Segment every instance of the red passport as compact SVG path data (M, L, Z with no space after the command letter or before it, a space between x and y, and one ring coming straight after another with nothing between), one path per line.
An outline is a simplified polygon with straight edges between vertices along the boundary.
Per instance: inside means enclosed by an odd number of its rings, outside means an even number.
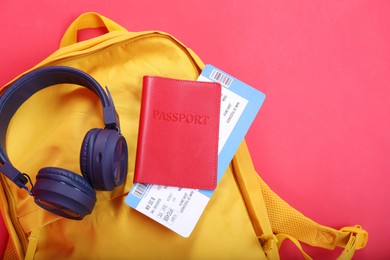
M219 83L182 80L159 77L145 76L143 82L138 140L134 177L134 182L199 189L215 189L217 176L219 127L221 92L221 87Z

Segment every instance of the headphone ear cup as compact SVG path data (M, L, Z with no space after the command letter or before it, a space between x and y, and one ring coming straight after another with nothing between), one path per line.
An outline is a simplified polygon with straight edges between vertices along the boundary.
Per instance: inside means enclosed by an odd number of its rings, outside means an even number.
M91 129L86 135L83 141L80 156L80 166L83 176L88 179L94 188L98 190L112 190L123 183L127 174L128 158L128 153L127 144L123 136L114 130L104 129Z
M36 183L32 190L35 202L43 208L55 214L72 219L81 219L85 216L91 213L96 201L96 193L89 183L81 176L65 169L53 167L47 167L41 169L38 173L36 179Z

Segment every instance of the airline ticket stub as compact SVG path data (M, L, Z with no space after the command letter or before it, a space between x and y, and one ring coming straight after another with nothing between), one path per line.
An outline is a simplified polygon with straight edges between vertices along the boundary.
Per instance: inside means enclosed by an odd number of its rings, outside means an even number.
M265 95L258 90L242 82L234 77L211 65L206 65L197 81L211 81L218 82L222 85L221 98L220 119L219 134L217 182L219 182L257 114L265 99ZM213 193L213 190L203 190L182 188L140 183L135 183L125 200L128 205L184 237L188 237L196 225Z

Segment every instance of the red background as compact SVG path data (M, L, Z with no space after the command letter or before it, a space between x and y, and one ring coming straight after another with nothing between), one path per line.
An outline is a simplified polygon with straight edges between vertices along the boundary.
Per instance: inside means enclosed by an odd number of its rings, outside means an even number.
M385 259L390 257L387 239L390 215L388 187L390 183L390 85L390 2L385 0L369 1L365 0L319 1L300 0L296 1L279 0L187 1L129 1L125 0L97 1L54 1L50 0L34 1L1 0L0 7L1 39L0 44L0 86L40 61L57 49L62 35L71 22L80 14L87 11L96 11L110 18L132 31L159 30L169 32L190 47L207 63L213 64L264 92L268 96L246 139L257 170L270 187L292 205L309 217L323 224L338 228L348 225L361 224L369 233L369 241L366 249L356 252L355 259ZM282 258L301 259L296 248L286 243L281 252ZM304 248L315 258L335 258L335 253L319 249ZM7 236L2 226L0 243L4 246Z

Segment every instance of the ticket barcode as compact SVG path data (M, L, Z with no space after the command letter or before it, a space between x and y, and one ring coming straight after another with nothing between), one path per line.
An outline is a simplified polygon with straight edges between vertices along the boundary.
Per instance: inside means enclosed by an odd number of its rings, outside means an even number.
M148 184L140 183L136 183L131 193L132 194L138 198L142 198L147 188Z
M213 69L210 75L210 78L222 84L227 87L230 87L233 81L233 78L230 77L223 73L222 73L215 69Z

